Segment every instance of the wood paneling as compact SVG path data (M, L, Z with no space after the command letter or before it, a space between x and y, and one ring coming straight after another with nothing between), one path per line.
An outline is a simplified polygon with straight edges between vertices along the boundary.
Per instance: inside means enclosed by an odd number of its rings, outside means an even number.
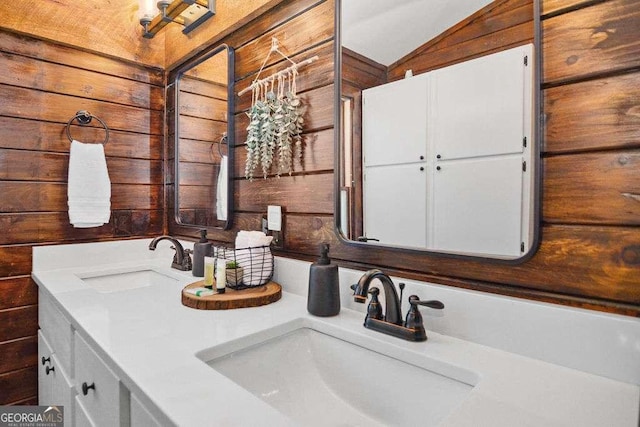
M544 137L544 152L549 153L556 153L589 150L609 149L626 146L631 147L640 147L640 84L640 73L635 72L630 74L593 80L569 85L564 85L550 88L544 91L544 114L545 118Z
M544 36L542 41L543 55L543 78L546 84L567 80L599 77L599 74L625 71L640 66L640 38L637 33L640 26L640 6L636 0L615 0L596 4L544 20L542 26Z
M543 216L547 222L629 225L640 225L640 150L618 151L609 152L556 156L545 159L544 163Z
M32 246L43 244L80 242L162 234L164 221L164 201L162 168L164 97L162 73L112 59L0 31L0 65L4 71L0 79L0 192L3 196L0 205L0 296L0 404L35 402L36 397L37 317L37 287L30 277ZM97 228L75 229L68 223L67 180L70 142L65 131L66 122L80 109L87 109L105 121L111 129L111 137L105 149L112 188L112 215L109 223ZM85 142L103 141L105 133L96 123L89 127L71 126L72 137Z
M22 369L0 374L0 404L28 404L37 398L37 370L36 366L26 368Z
M414 75L419 74L439 68L517 46L533 42L533 13L532 0L508 0L506 1L495 1L459 23L390 66L388 72L388 80L391 81L403 78L406 70L412 69Z
M0 344L0 372L8 372L36 366L37 361L38 349L38 343L37 336L31 336L1 343Z

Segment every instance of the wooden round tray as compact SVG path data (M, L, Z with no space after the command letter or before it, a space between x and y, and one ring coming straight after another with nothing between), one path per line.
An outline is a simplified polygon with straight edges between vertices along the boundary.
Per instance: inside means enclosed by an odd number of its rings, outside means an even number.
M274 282L270 282L262 286L241 290L237 290L226 288L225 294L217 294L201 297L185 292L184 290L204 286L204 281L200 280L186 286L182 292L182 304L188 307L205 310L222 310L239 308L254 307L269 304L278 301L282 295L282 290L280 285Z

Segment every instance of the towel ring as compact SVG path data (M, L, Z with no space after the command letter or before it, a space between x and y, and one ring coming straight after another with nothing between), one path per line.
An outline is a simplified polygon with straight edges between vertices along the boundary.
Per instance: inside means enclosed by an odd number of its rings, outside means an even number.
M77 120L80 126L85 126L89 124L92 120L94 118L99 121L104 128L106 133L105 139L101 144L106 145L109 140L109 129L105 122L98 117L93 115L89 112L85 110L79 110L68 122L66 126L66 133L69 140L71 143L73 140L70 130L70 126L73 121Z
M221 138L217 143L217 147L220 157L222 157L225 155L222 153L221 146L226 144L228 149L228 137L226 132L224 132ZM212 145L212 151L213 149L213 143Z

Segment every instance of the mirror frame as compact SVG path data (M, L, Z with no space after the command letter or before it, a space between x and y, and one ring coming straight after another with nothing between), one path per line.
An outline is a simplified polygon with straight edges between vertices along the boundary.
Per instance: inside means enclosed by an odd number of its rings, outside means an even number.
M174 110L173 114L174 126L174 221L181 226L199 229L217 229L227 230L231 228L233 223L234 206L233 191L234 187L233 183L235 140L235 123L234 119L235 103L235 56L234 49L226 44L220 44L206 50L179 66L176 70L172 82L167 87L174 85ZM227 219L224 226L206 226L194 224L188 224L181 221L179 211L180 202L179 189L179 132L180 128L179 121L179 83L182 76L192 68L223 51L227 51L227 151L227 178L228 182L227 189Z
M541 150L543 122L541 77L542 69L541 28L541 0L533 0L534 50L533 84L534 92L532 127L533 139L533 156L537 163L532 169L533 177L532 182L533 208L531 220L533 224L533 234L530 248L519 257L511 259L433 251L434 250L406 248L373 243L361 242L346 239L341 230L341 179L344 172L341 167L342 151L341 143L342 133L342 51L341 10L342 2L347 0L335 0L334 43L334 73L335 77L334 100L334 232L341 244L353 247L364 248L372 248L377 250L390 251L389 255L406 253L473 261L480 261L498 264L513 265L521 264L532 258L539 248L540 242L540 229L542 201L542 165Z

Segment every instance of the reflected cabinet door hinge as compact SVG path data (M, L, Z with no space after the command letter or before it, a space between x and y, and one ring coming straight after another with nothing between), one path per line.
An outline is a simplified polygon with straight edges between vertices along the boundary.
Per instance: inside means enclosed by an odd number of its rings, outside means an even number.
M524 65L527 66L528 66L528 55L525 55L524 58Z
M520 251L523 253L525 252L525 244L526 243L522 242L521 243Z
M522 140L523 147L526 148L527 146L527 138L525 135Z
M525 172L526 172L527 168L527 164L526 161L523 161L522 166L522 171Z

